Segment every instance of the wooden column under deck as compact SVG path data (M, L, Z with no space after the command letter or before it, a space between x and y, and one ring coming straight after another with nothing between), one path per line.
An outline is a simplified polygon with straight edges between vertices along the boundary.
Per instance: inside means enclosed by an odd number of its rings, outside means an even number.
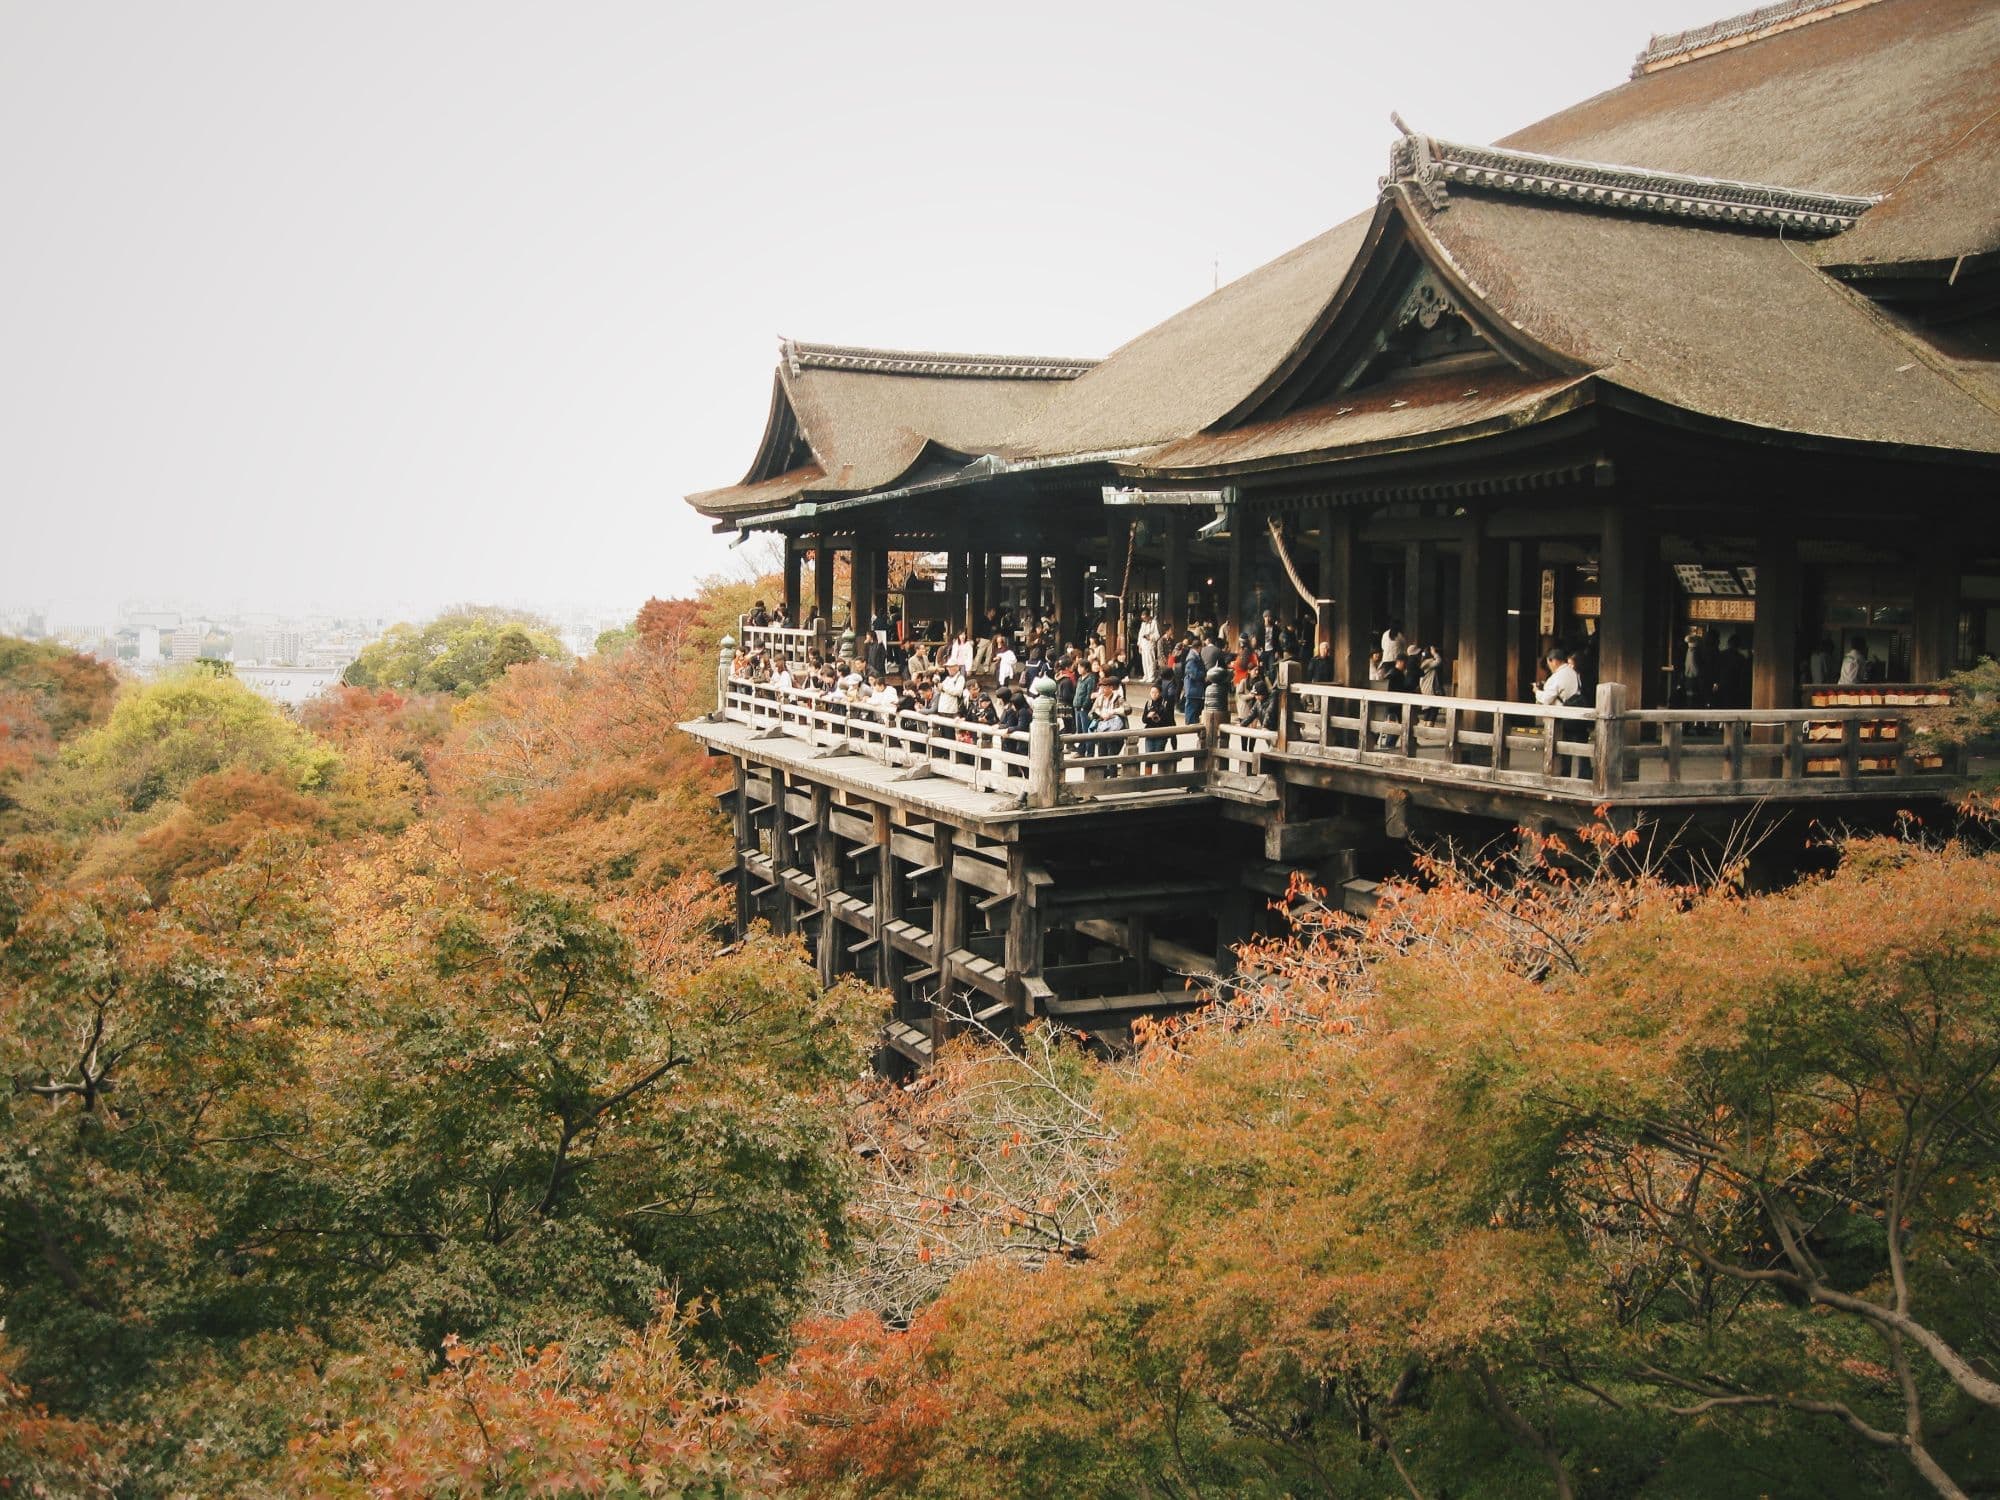
M1751 707L1763 709L1792 708L1796 697L1798 634L1801 609L1802 568L1795 530L1789 527L1765 531L1758 539L1756 555L1756 591L1752 646Z
M997 548L986 553L983 594L987 611L1001 610L1003 597L1003 560L1001 552Z
M1405 637L1411 646L1438 644L1441 628L1437 544L1429 541L1410 541L1404 547L1404 597L1403 620Z
M832 985L839 974L839 956L845 933L832 912L831 897L841 887L836 838L830 820L831 792L825 785L814 785L811 790L812 822L812 864L815 885L820 906L819 929L816 955L819 981L823 985Z
M755 849L754 828L750 809L748 766L743 760L734 760L733 834L737 855L735 871L735 931L739 937L748 930L753 914L751 894L751 874L745 862L746 856Z
M935 857L939 866L931 926L936 989L930 1019L930 1028L933 1058L948 1036L948 1014L954 998L954 963L951 955L961 944L961 926L962 902L954 869L955 849L951 828L940 823L934 827Z
M889 941L885 932L886 925L902 916L902 883L898 876L893 851L893 818L889 806L877 803L872 810L873 836L876 849L873 894L875 956L875 982L900 1000L902 956Z

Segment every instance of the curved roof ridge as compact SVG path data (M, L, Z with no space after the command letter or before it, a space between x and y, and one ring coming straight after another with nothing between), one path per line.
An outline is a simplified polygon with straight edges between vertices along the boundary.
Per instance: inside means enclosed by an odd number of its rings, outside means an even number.
M1652 36L1634 64L1631 77L1636 78L1704 56L1713 51L1739 45L1870 4L1876 0L1783 0L1697 27Z
M783 339L780 355L794 376L806 369L826 369L897 375L936 376L950 378L1072 380L1098 365L1097 359L953 353L880 349Z
M1695 219L1748 228L1788 230L1808 234L1836 234L1852 227L1878 198L1560 157L1510 148L1465 145L1414 133L1405 135L1392 147L1390 169L1382 184L1410 183L1433 209L1444 206L1448 184L1480 191L1559 200L1647 216Z

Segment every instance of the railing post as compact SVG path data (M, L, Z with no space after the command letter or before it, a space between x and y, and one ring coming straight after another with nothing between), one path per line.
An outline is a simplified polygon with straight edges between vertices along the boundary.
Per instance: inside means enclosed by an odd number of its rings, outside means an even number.
M1218 663L1208 669L1205 680L1204 708L1201 716L1202 736L1206 772L1213 776L1220 740L1220 730L1225 717L1225 686L1229 674L1225 667Z
M1597 687L1594 757L1594 790L1600 795L1611 795L1624 781L1624 771L1627 692L1625 685L1606 681Z
M728 703L730 680L736 644L736 640L726 633L720 640L717 669L717 705L713 717L718 720L725 717Z
M1055 716L1055 682L1051 675L1043 674L1031 685L1032 713L1028 745L1028 805L1037 809L1057 806L1062 780L1061 747Z
M1288 660L1278 664L1277 700L1274 729L1275 733L1274 747L1279 753L1288 750L1291 736L1293 717L1293 687L1299 676L1300 668L1296 661Z

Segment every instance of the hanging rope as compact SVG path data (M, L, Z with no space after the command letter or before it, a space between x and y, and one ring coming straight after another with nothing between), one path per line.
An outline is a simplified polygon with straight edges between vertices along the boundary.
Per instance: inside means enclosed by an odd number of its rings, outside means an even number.
M1274 549L1299 597L1309 607L1315 610L1335 603L1334 599L1315 597L1303 582L1286 546L1278 519L1271 515L1267 520L1269 532Z

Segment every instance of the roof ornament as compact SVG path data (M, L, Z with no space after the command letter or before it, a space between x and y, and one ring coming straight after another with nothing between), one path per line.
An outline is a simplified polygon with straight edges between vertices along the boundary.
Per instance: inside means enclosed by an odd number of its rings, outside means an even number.
M1699 220L1740 228L1781 231L1801 235L1833 235L1850 228L1879 199L1552 157L1534 153L1448 142L1408 132L1392 147L1390 174L1381 181L1384 189L1402 181L1413 185L1433 211L1444 206L1447 186L1499 195L1548 199L1646 217Z
M780 356L790 375L796 378L801 372L801 364L798 353L797 343L790 338L780 335Z
M1443 210L1447 205L1444 175L1431 138L1412 131L1397 112L1391 111L1390 120L1402 136L1391 148L1389 173L1378 184L1384 193L1397 183L1409 183L1418 192L1427 208L1434 212Z

